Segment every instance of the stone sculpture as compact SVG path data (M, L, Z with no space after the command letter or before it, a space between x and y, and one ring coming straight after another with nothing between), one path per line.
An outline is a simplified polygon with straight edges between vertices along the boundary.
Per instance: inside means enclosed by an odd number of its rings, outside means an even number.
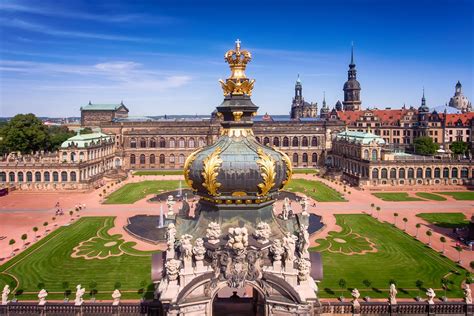
M285 196L283 208L281 216L283 220L288 220L290 212L289 198Z
M429 288L426 293L427 299L428 304L434 304L434 299L436 296L436 295L433 289L431 288Z
M168 259L165 265L166 270L166 274L168 281L175 281L178 279L180 266L181 266L181 261L176 259L170 259L169 261Z
M229 239L227 243L227 246L233 250L236 254L240 254L245 250L248 245L248 232L246 228L244 227L236 227L234 228L229 228L228 235L229 233Z
M354 288L351 292L351 295L353 298L352 302L354 306L360 306L360 304L358 300L360 296L360 294L358 290L356 289L358 288Z
M39 305L45 305L47 301L46 302L46 298L48 295L47 291L44 289L43 289L38 293Z
M470 285L466 283L464 286L464 300L466 304L472 304L472 297L471 292Z
M204 242L202 238L197 238L195 242L195 245L192 250L194 257L196 261L201 261L205 258L204 257L206 250L204 246Z
M174 224L169 222L167 230L167 236L166 234L167 240L167 258L174 258L175 254L175 250L174 247L175 243L176 229Z
M85 292L85 288L81 288L81 286L80 284L76 286L75 303L76 306L79 306L83 304L83 298L82 298Z
M176 202L173 197L172 195L169 195L167 199L166 204L168 208L167 218L168 217L173 217L174 215L174 213L173 208Z
M221 230L219 224L216 222L210 222L206 231L206 238L207 238L209 243L214 244L218 243L221 234Z
M291 262L293 262L295 258L295 250L297 237L292 234L288 231L286 235L283 239L283 246L285 249L285 260Z
M186 235L182 235L180 239L180 247L181 259L184 260L189 260L192 258L193 250L192 243L191 245L192 236L188 234L184 234Z
M305 259L298 259L297 263L298 271L298 278L300 282L306 281L307 280L310 273L310 271L311 265L309 261Z
M265 244L269 242L269 240L268 238L270 237L271 231L269 224L265 222L259 222L255 231L254 235L258 243Z
M116 288L112 294L113 302L114 303L111 305L117 306L115 305L119 305L121 297L121 292L117 289Z
M273 255L273 260L276 261L281 261L282 259L282 255L284 254L285 250L285 248L283 247L280 239L275 239L273 242L272 247L271 245L270 250Z
M309 199L305 196L304 195L300 201L300 205L302 206L302 215L307 216L309 215L307 211L309 205L308 200Z
M9 303L8 298L8 294L9 296L10 290L9 285L5 285L2 292L2 305L7 305Z
M389 301L391 305L397 304L396 296L398 292L394 283L392 283L390 284L389 295Z
M298 250L300 258L309 259L310 256L308 251L310 242L309 239L308 225L300 225L299 240L299 248Z

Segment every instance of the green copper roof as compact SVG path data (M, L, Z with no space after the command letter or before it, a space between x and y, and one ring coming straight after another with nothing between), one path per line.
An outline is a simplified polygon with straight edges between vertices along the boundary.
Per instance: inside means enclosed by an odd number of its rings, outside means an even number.
M337 135L337 139L345 139L349 141L352 141L363 144L368 144L374 141L379 144L385 144L385 141L379 136L372 133L353 131L345 131L338 134Z
M81 107L81 110L116 110L122 106L124 104L93 104L89 103L88 105Z
M81 134L79 134L72 137L62 143L61 148L68 148L73 143L79 148L85 148L90 146L92 142L96 143L100 140L102 139L104 140L108 140L112 139L112 136L99 132L95 133L79 135Z

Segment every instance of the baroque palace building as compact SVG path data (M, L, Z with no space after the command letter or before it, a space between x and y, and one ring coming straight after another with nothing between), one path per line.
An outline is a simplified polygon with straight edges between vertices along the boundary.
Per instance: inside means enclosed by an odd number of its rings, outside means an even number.
M289 156L293 167L325 167L344 168L340 163L342 158L350 161L349 157L332 154L334 143L340 133L346 130L373 134L384 141L385 152L389 149L400 152L412 150L414 139L421 136L430 136L447 154L451 143L458 141L466 142L470 145L471 153L474 148L474 114L467 105L457 113L451 113L457 104L470 104L461 92L460 84L456 84L456 93L450 107L439 113L435 110L430 111L424 92L419 108L404 106L400 109L370 109L362 110L360 97L361 85L357 80L354 59L354 54L352 50L348 73L348 79L343 86L344 98L342 104L339 100L331 110L324 97L319 116L316 116L317 104L305 102L303 97L301 79L296 82L290 117L283 117L267 115L254 118L254 132L257 140L262 144L278 148ZM122 102L118 104L94 104L90 102L81 108L81 126L98 128L113 141L113 147L107 150L106 158L78 161L62 160L63 153L69 149L63 148L58 153L21 157L13 153L0 161L0 182L4 187L19 184L24 188L51 187L49 183L45 186L27 185L29 177L25 174L39 172L45 179L44 172L68 173L67 181L59 180L55 187L73 188L90 187L97 179L110 172L109 168L127 170L182 169L187 156L197 148L213 144L222 133L221 120L216 111L208 117L184 118L163 117L155 119L147 117L132 117L128 115L129 109ZM405 161L396 155L389 163L403 165ZM100 170L95 174L85 170L98 163L94 170ZM416 162L426 166L430 163L426 159ZM458 181L442 182L448 184L458 184L464 181ZM19 171L23 173L26 180L20 181ZM458 165L458 178L461 179L461 167ZM73 184L63 185L72 179L76 179ZM353 182L361 184L366 182L360 180ZM443 164L451 164L444 158ZM76 177L71 176L71 172L76 172ZM469 157L461 158L470 162ZM10 177L11 171L16 175ZM433 182L425 181L427 185Z

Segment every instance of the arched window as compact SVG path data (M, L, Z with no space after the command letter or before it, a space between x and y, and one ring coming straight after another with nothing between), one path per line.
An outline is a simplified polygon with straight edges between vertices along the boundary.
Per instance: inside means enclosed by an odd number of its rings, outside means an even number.
M452 178L458 178L458 170L455 166L454 168L452 168L451 174Z
M67 152L62 152L62 160L65 161L67 160Z
M159 162L160 164L164 164L165 162L165 155L164 154L160 154L159 158Z
M178 144L179 148L184 148L185 146L185 140L184 138L180 138L178 141Z
M404 168L400 168L399 171L399 179L404 179L405 177L405 170Z
M33 180L32 172L28 171L26 174L27 183L28 182L32 182Z
M379 177L379 172L377 168L374 168L372 171L372 178L374 179L378 179Z
M162 137L161 136L159 143L159 147L161 148L165 148L166 146L166 142L164 138Z
M388 177L387 173L388 173L386 168L382 168L384 169L381 169L381 175L382 179L387 179Z
M425 173L425 178L432 178L432 169L430 168L426 168Z
M137 147L136 144L136 140L135 138L131 138L130 142L130 146L131 148L135 148Z
M264 137L263 142L264 140L263 144L265 145L267 145L271 142L270 141L268 137Z
M70 181L72 182L76 182L77 180L76 172L74 171L73 170L70 174Z
M151 164L155 164L155 155L153 154L151 154L149 159L149 163Z
M421 168L417 168L416 173L416 178L423 178L423 169Z
M260 137L256 137L256 140L259 144L260 142Z
M369 160L369 150L367 149L365 149L363 153L363 159L368 160Z
M185 156L182 154L181 153L178 157L178 163L180 164L184 164L185 160Z
M307 153L303 153L302 157L302 161L303 163L307 163L308 161L308 154Z
M464 168L461 169L461 178L463 179L467 179L468 177L468 169L464 167Z
M171 153L169 160L170 163L174 164L175 162L175 156L172 154Z
M195 143L194 138L190 138L188 142L189 146L189 148L193 148L195 147Z
M298 147L299 145L299 141L297 137L295 137L297 136L293 137L292 142L292 146L294 147Z
M313 153L312 156L312 162L315 163L317 162L317 153Z
M397 172L395 168L391 168L390 171L390 178L392 179L396 179Z
M371 159L375 161L376 159L377 161L377 150L375 149L373 149L372 152L371 158L372 157Z
M0 172L0 182L6 182L6 173L4 172Z
M205 145L206 143L204 139L203 138L199 138L198 145L200 147L206 146Z
M66 171L62 171L61 174L61 181L63 182L67 182L68 180L68 176Z
M274 137L273 140L273 145L277 147L281 146L280 145L280 141L278 137Z
M283 147L289 147L289 138L285 136L283 139Z
M294 163L298 163L298 155L299 154L295 153L293 155L293 161Z
M135 164L136 162L136 156L133 154L131 154L130 157L130 164Z
M36 173L35 171L35 182L41 182L41 173L37 171Z
M413 179L414 177L414 170L413 168L409 168L408 171L408 179Z
M140 141L140 148L146 148L147 143L145 138L141 138Z
M151 138L150 141L150 148L156 148L156 140L155 138Z
M44 178L44 182L50 182L50 173L47 171L45 171L43 176Z
M9 175L9 182L15 182L15 174L14 172L10 172Z
M443 178L449 178L449 168L443 168Z
M140 164L145 164L146 163L146 159L144 154L141 154L140 157Z
M435 178L439 178L441 177L441 173L440 168L435 168L434 172L434 176Z
M318 145L318 138L314 136L313 135L311 142L311 146L313 147L317 147Z
M175 142L174 138L170 138L169 143L169 148L175 148Z
M302 141L302 145L303 147L307 147L309 145L308 140L309 139L305 136L303 136Z
M58 182L59 180L59 176L58 172L54 171L56 172L53 172L53 180L54 182Z
M70 155L70 160L71 162L75 162L75 158L76 156L75 152L71 152Z
M80 161L84 161L84 152L80 152L79 155L79 159Z

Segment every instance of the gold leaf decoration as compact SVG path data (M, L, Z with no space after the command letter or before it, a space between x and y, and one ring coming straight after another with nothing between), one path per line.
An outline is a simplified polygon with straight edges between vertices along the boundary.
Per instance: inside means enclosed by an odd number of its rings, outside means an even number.
M286 154L275 147L273 147L273 149L282 155L282 158L285 163L286 167L286 180L282 181L282 184L280 188L281 189L289 182L292 176L292 167L290 158Z
M275 160L271 156L266 154L260 147L257 152L259 157L260 158L256 161L260 168L263 182L257 185L261 191L259 196L263 196L267 195L270 190L275 184L276 173L275 170Z
M209 194L213 196L218 196L219 194L217 191L221 184L217 182L218 170L222 163L222 159L220 158L221 148L217 147L215 151L203 160L203 170L202 175L204 179L204 183L202 185L207 189Z
M184 166L184 175L185 181L191 189L195 190L192 185L193 185L193 181L189 178L190 169L191 165L195 159L197 155L200 151L202 149L199 149L193 152L186 158Z

